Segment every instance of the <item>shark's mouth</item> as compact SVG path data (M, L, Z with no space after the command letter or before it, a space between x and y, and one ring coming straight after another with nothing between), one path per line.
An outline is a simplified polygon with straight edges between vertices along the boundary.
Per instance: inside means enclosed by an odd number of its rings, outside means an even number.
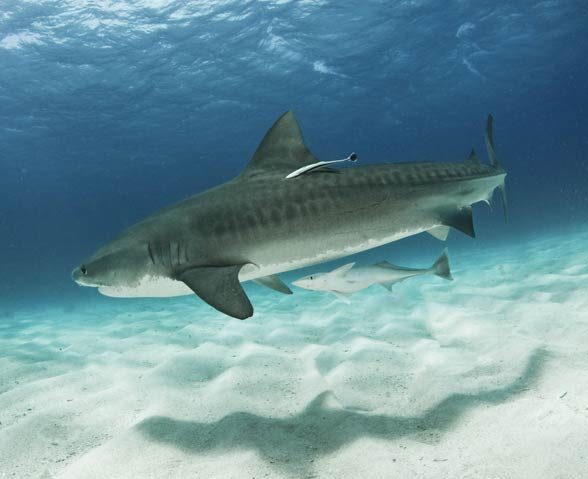
M83 278L79 279L75 279L74 281L80 286L84 287L88 287L97 288L101 286L100 284L85 282Z

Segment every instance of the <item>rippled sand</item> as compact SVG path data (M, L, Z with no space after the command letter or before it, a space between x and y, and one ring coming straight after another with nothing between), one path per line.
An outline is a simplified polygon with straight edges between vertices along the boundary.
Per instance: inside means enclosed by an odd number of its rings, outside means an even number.
M394 297L378 287L354 296L351 306L317 293L297 291L292 298L250 287L257 315L243 322L223 317L195 299L123 302L112 300L61 310L12 311L0 320L0 477L33 478L262 478L266 477L383 478L556 478L585 477L588 462L588 233L545 238L507 248L466 255L451 250L455 281L451 283L435 278L419 278L398 286Z

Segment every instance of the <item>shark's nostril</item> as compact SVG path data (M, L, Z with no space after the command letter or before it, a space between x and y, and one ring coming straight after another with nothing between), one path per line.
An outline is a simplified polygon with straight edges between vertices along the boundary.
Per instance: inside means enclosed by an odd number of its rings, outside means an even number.
M87 273L87 272L86 268L82 265L82 266L76 268L72 271L71 276L74 281L79 282Z

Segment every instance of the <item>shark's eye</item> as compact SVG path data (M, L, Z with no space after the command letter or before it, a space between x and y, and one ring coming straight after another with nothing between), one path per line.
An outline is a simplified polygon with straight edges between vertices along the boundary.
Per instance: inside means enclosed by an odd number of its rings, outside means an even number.
M83 275L87 275L87 269L83 264L80 268L80 270Z
M313 280L313 276L310 276L310 280Z

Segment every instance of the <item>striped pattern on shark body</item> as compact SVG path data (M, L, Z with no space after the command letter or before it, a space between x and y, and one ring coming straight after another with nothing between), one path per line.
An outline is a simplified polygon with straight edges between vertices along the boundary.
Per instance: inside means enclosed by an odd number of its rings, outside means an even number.
M338 170L316 166L317 160L305 144L294 115L289 111L281 116L267 133L243 172L233 180L167 207L129 228L103 247L72 272L73 279L81 285L95 287L104 294L116 296L169 296L192 291L210 305L228 315L242 319L253 315L253 307L238 281L253 280L283 293L291 292L275 275L287 271L343 257L424 232L444 240L450 227L471 235L475 236L471 204L489 200L498 187L504 196L504 181L506 174L495 154L492 133L492 116L487 117L486 142L490 164L482 164L472 152L465 161L456 163L405 163L359 166Z

